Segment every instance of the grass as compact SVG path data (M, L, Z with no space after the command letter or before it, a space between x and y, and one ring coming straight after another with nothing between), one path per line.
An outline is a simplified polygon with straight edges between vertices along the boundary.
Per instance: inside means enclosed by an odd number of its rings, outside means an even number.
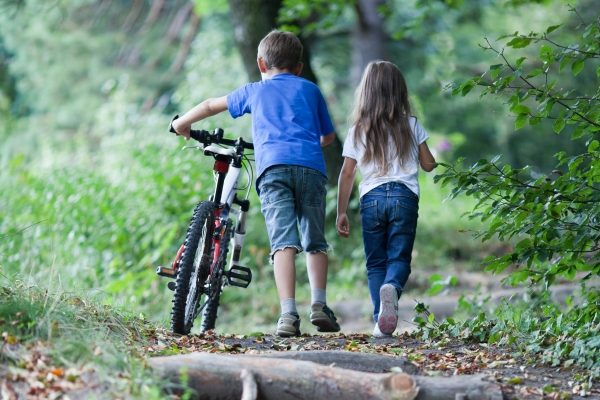
M58 387L82 389L91 374L96 387L103 388L102 396L153 399L162 399L160 383L154 381L152 373L147 368L139 350L147 342L148 334L152 328L149 323L109 306L103 306L100 301L72 293L60 292L3 278L0 282L0 329L3 339L0 349L0 359L9 370L0 369L0 374L9 373L20 378L44 395L49 395ZM44 362L31 362L36 359ZM91 397L97 394L87 393Z

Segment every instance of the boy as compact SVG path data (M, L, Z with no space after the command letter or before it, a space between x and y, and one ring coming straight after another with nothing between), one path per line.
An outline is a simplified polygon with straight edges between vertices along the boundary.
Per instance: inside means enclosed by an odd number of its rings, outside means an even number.
M190 110L171 124L178 134L189 138L191 124L226 110L235 118L251 112L257 173L257 187L270 241L274 272L282 312L277 325L276 334L283 337L300 335L300 320L295 303L295 255L303 250L307 252L308 275L311 288L311 321L320 332L336 332L341 329L332 311L326 306L326 287L328 263L327 244L324 233L326 171L321 147L330 144L336 137L324 98L316 85L299 77L303 65L301 61L303 47L298 38L289 32L273 31L262 39L258 47L257 62L263 81L248 84L237 89L226 96L207 99Z

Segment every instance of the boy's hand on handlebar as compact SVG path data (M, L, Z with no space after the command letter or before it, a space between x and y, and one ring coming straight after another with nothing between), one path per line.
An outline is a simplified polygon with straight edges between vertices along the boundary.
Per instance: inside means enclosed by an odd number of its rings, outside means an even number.
M186 140L190 140L190 135L191 125L189 124L184 124L180 119L176 119L171 122L171 125L176 135L184 136Z

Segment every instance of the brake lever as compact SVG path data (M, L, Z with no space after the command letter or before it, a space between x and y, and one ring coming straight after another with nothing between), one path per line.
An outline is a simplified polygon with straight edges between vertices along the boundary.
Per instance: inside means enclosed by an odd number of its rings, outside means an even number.
M191 149L193 149L204 150L204 146L202 145L196 145L194 146L186 146L182 147L182 150Z

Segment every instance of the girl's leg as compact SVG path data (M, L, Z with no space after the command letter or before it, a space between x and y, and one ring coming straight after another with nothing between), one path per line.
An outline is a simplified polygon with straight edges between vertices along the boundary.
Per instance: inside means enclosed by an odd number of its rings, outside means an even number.
M386 238L387 224L385 220L385 188L377 187L362 197L360 210L361 214L364 246L369 290L374 309L373 316L375 322L378 318L380 305L380 289L386 278L387 260L387 243Z
M411 267L412 251L415 238L418 214L418 197L411 191L402 184L394 184L394 190L388 199L388 204L389 226L387 232L387 258L388 262L387 271L385 282L394 286L398 291L399 297L404 288L411 272Z

